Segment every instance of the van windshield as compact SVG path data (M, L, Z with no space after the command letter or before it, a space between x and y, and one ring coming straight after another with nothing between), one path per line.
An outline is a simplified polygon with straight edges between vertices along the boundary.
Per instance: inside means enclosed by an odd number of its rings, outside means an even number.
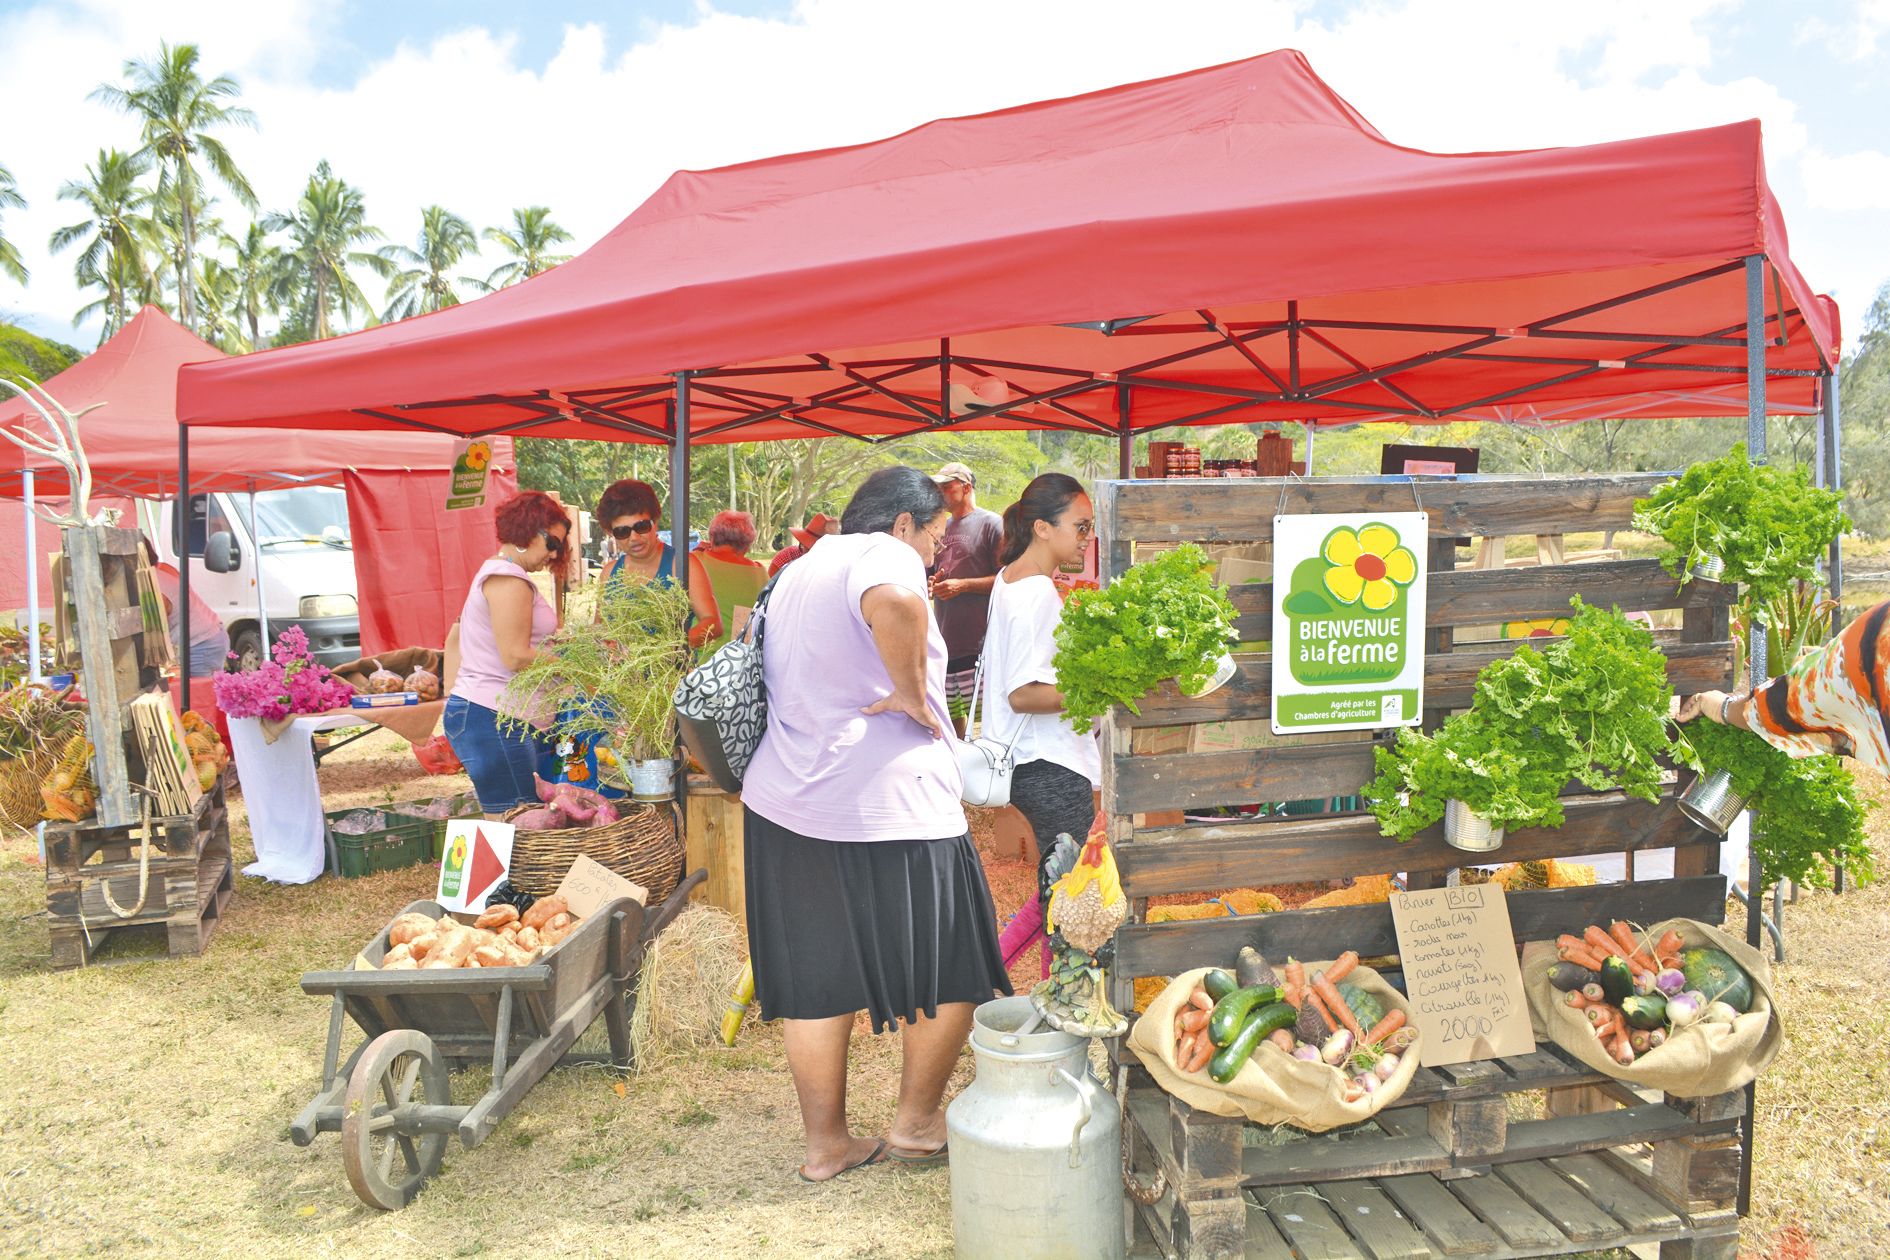
M337 487L302 487L293 489L261 492L255 495L255 515L259 546L265 548L323 545L344 549L352 546L345 492Z

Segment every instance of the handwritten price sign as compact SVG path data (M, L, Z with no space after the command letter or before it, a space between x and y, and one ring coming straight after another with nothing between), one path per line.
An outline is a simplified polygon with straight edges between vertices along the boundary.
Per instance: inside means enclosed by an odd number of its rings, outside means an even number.
M1420 1062L1427 1067L1530 1053L1535 1046L1504 890L1497 884L1394 893L1391 902L1413 1024L1421 1031Z

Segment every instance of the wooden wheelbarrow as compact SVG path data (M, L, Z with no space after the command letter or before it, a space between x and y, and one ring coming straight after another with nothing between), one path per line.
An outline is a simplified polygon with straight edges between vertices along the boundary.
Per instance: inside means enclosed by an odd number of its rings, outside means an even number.
M601 1061L601 1056L568 1053L600 1013L607 1021L612 1065L632 1067L629 1026L644 949L681 910L691 890L706 879L706 870L696 870L654 911L626 898L603 905L542 960L523 967L426 970L342 970L305 973L302 990L333 997L320 1091L290 1125L297 1146L309 1146L318 1132L341 1132L343 1164L350 1184L365 1203L387 1211L405 1207L442 1165L448 1137L455 1134L468 1150L482 1143L528 1091L560 1060ZM491 1085L470 1107L451 1103L450 1072L489 1060ZM340 1064L344 1015L360 1027L366 1039ZM362 953L377 966L388 948L389 922ZM445 912L433 901L416 901L402 910L440 918Z

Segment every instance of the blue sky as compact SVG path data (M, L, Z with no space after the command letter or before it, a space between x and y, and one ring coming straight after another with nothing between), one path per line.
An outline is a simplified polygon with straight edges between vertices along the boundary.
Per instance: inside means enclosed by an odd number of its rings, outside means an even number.
M1814 5L1732 0L1190 0L1159 6L1147 0L655 0L651 2L446 0L0 0L1 116L37 124L0 129L0 155L32 205L4 220L34 273L26 288L0 277L0 313L79 345L91 345L97 329L71 327L71 315L86 299L72 282L72 256L47 253L46 235L77 216L55 193L104 145L131 146L130 122L84 99L128 57L152 55L159 39L200 42L207 68L237 75L262 127L231 142L267 207L287 205L320 158L366 193L371 220L398 241L412 237L423 205L438 202L484 227L522 204L543 203L587 245L623 218L672 171L881 137L930 119L1108 86L1292 45L1394 142L1441 151L1571 145L1762 117L1769 174L1791 230L1793 256L1814 285L1836 293L1854 333L1890 263L1890 0L1828 0Z

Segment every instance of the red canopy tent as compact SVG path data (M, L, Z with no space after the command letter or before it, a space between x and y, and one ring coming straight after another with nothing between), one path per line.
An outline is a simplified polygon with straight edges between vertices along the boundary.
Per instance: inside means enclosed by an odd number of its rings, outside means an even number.
M1574 148L1442 156L1393 145L1318 78L1298 52L1280 52L1187 74L923 127L881 142L677 175L593 249L535 280L447 311L339 338L183 369L178 412L186 424L420 429L693 442L833 435L882 438L948 427L1061 427L1121 434L1181 423L1479 418L1549 422L1604 415L1698 415L1746 410L1747 259L1754 259L1769 408L1812 412L1837 349L1836 312L1793 267L1778 206L1766 183L1758 122Z

